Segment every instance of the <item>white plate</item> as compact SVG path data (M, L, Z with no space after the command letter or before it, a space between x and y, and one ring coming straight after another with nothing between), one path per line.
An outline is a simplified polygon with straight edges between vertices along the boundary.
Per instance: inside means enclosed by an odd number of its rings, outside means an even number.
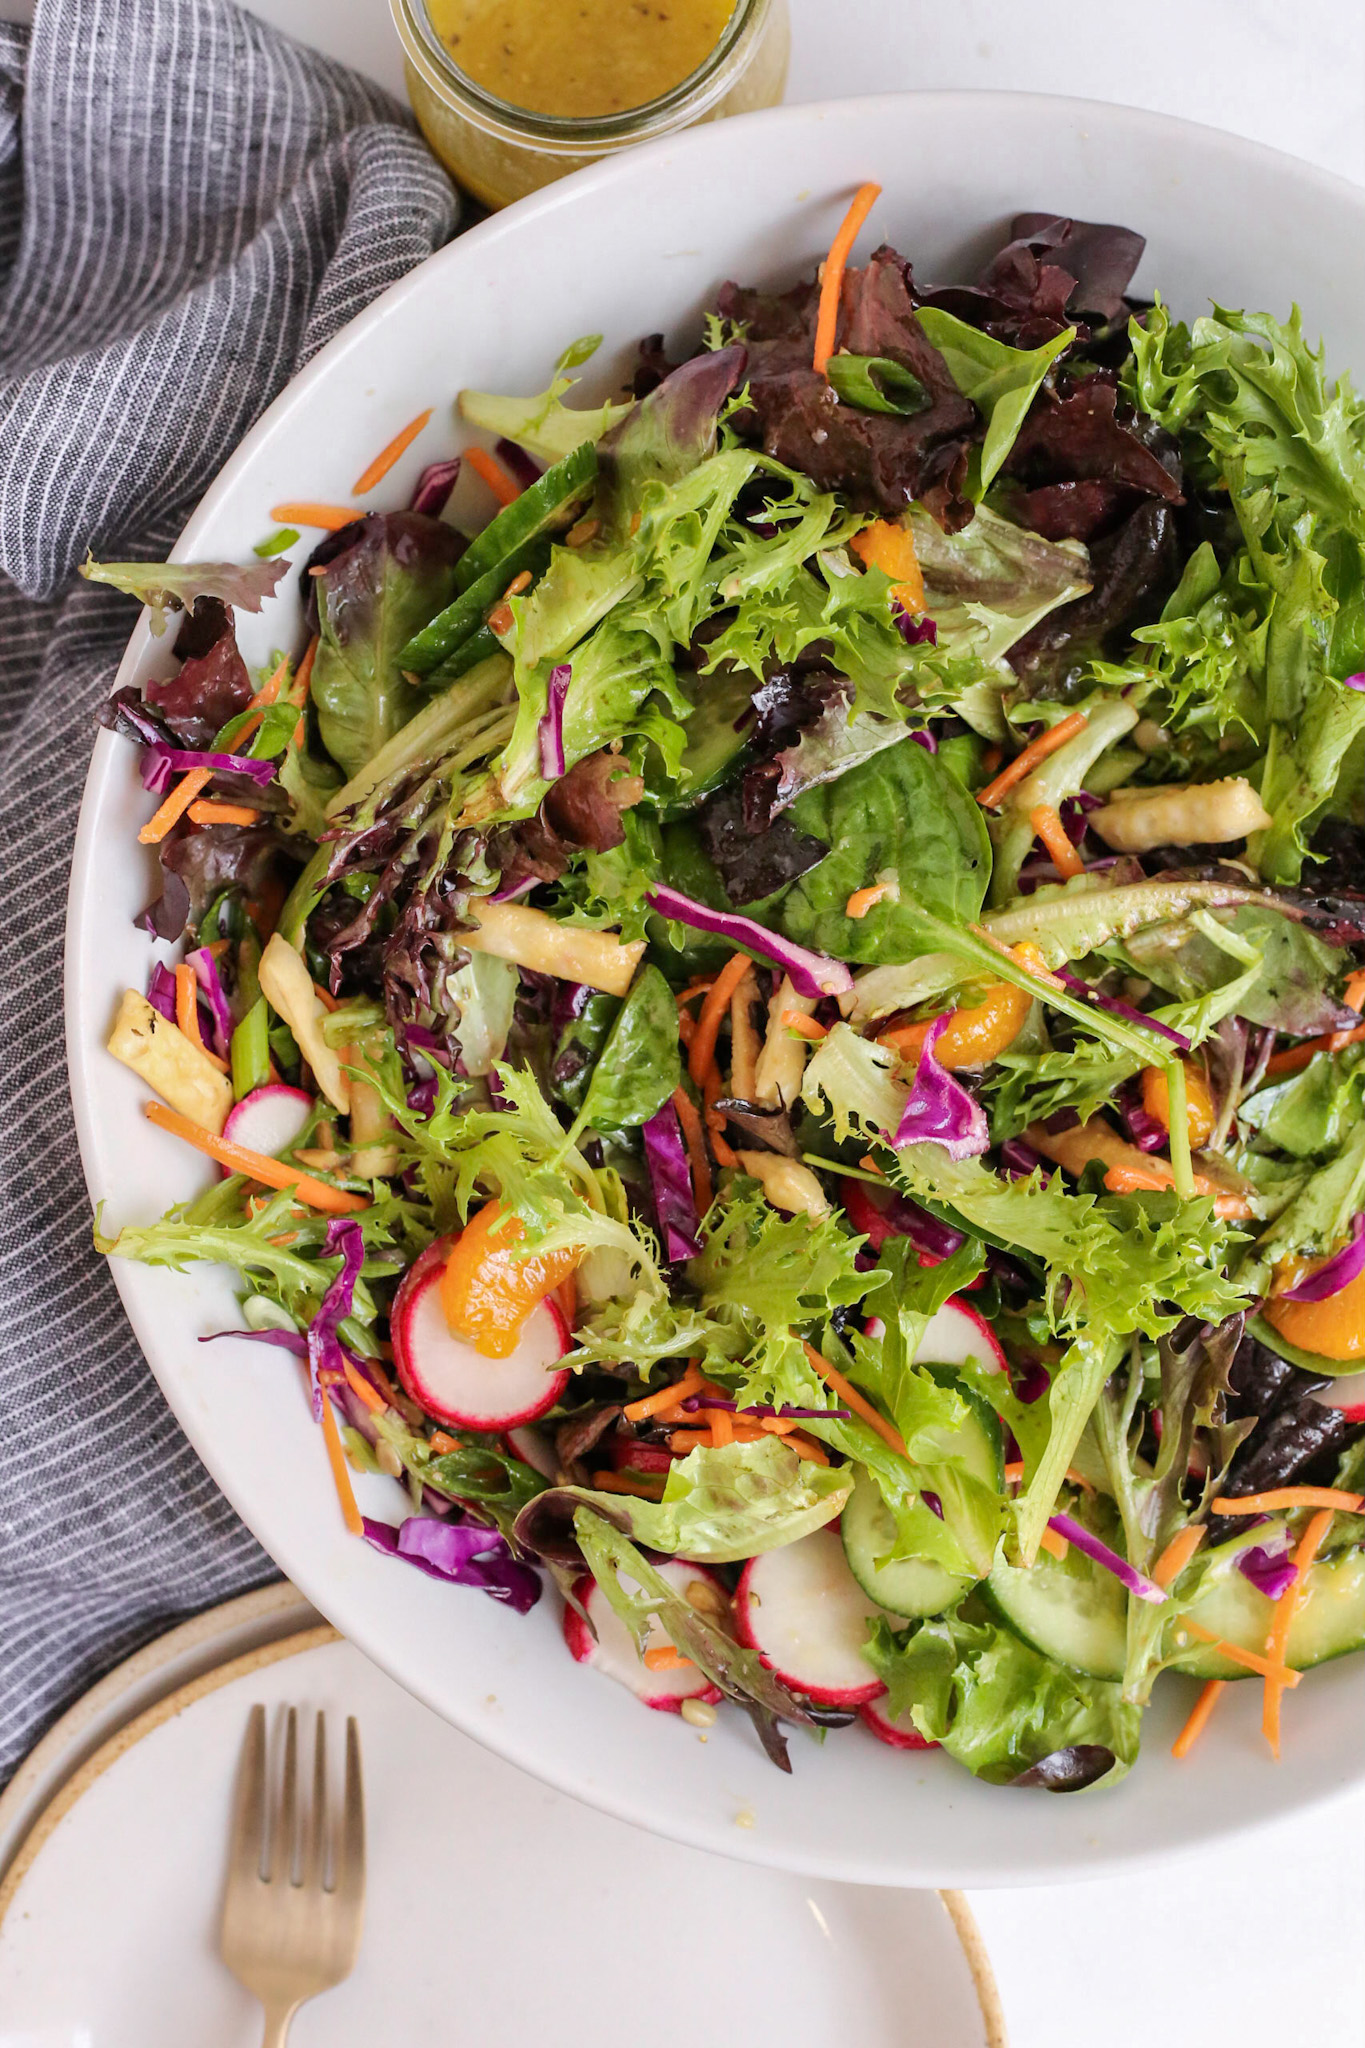
M217 1958L216 1931L234 1770L250 1704L265 1701L277 1733L281 1703L304 1707L306 1744L313 1710L327 1711L336 1766L345 1714L360 1721L367 1796L369 1875L365 1936L356 1973L343 1987L304 2007L290 2037L297 2047L372 2048L399 2040L478 2040L516 2048L554 2039L635 2048L645 2027L654 2048L769 2041L818 2048L840 2038L887 2048L1003 2048L989 1969L963 1903L926 1893L833 1887L681 1849L591 1812L492 1758L409 1697L355 1650L314 1630L251 1650L163 1698L108 1740L34 1832L0 1924L0 2048L159 2048L255 2042L259 2010Z
M716 125L586 171L474 229L394 288L322 353L265 415L202 501L176 549L181 558L246 556L279 498L344 499L363 464L418 407L443 404L461 384L533 392L563 344L583 332L606 332L611 373L643 332L683 328L719 279L787 281L822 253L857 181L874 174L886 187L860 246L887 236L929 277L962 271L989 232L1023 206L1131 223L1150 237L1137 288L1159 287L1183 314L1211 297L1283 313L1295 297L1339 364L1365 365L1365 194L1325 174L1228 136L1137 111L1022 95L925 94L791 108ZM990 1885L1108 1872L1324 1799L1365 1771L1359 1732L1365 1665L1359 1658L1320 1672L1286 1702L1286 1760L1276 1768L1263 1751L1251 1687L1233 1690L1191 1764L1173 1764L1168 1747L1192 1694L1174 1683L1150 1713L1144 1759L1123 1787L1075 1800L980 1786L942 1756L890 1754L858 1730L816 1748L798 1736L791 1779L768 1767L738 1715L704 1749L564 1653L551 1599L526 1621L390 1563L342 1534L321 1448L289 1365L258 1347L200 1349L194 1339L235 1320L228 1278L203 1268L186 1277L118 1262L115 1273L138 1336L179 1420L240 1514L308 1598L400 1682L477 1739L589 1803L692 1844L820 1875L880 1883ZM145 1220L204 1182L197 1160L142 1119L142 1086L101 1049L121 989L146 985L150 945L131 923L153 890L153 863L134 843L147 808L128 747L106 735L96 745L76 849L70 910L66 1015L77 1124L88 1181L110 1221ZM458 440L439 415L384 485L383 503L403 504L419 467ZM247 658L258 662L296 630L292 596L242 627ZM167 652L137 627L119 680L141 680ZM753 1830L735 1829L738 1810L756 1814Z

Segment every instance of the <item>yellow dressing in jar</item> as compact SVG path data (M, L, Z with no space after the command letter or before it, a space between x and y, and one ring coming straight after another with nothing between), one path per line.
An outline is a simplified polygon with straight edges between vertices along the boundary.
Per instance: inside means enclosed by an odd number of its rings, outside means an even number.
M730 114L777 104L785 87L789 42L786 0L389 0L405 54L409 96L427 142L465 188L495 208L624 147Z
M458 67L476 85L514 107L559 117L586 118L629 112L673 90L701 66L716 47L734 9L730 0L549 0L427 0L430 20Z

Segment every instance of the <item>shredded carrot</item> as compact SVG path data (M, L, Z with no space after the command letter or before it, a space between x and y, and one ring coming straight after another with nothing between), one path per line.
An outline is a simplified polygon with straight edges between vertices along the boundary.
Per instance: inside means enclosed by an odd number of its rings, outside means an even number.
M521 488L507 470L488 452L477 446L471 446L463 451L464 460L487 485L503 506L508 505L521 495Z
M352 1535L363 1535L363 1524L355 1499L330 1397L324 1396L322 1402L321 1423L327 1454L345 1525Z
M793 1420L777 1416L758 1418L758 1427L761 1432L785 1436L795 1432L797 1425Z
M669 1438L669 1450L681 1454L685 1454L699 1447L712 1448L712 1434L709 1427L673 1430Z
M1280 1597L1267 1639L1266 1655L1277 1668L1266 1674L1262 1721L1263 1733L1277 1761L1280 1754L1280 1713L1282 1692L1291 1681L1286 1662L1289 1635L1309 1570L1332 1521L1334 1508L1325 1504L1312 1517L1294 1552L1295 1578ZM1291 1489L1304 1492L1318 1489Z
M1084 864L1066 831L1058 812L1053 806L1042 804L1033 808L1029 814L1029 821L1036 835L1042 842L1055 867L1065 879L1070 879L1084 871Z
M648 1649L643 1654L643 1661L647 1669L654 1670L687 1669L694 1668L692 1660L683 1655L673 1646Z
M303 712L307 702L314 665L319 645L319 635L314 634L302 659L289 692L289 700L299 708L300 716L291 735L291 744L297 748L302 746L305 726Z
M1178 1628L1211 1645L1230 1661L1261 1676L1278 1676L1283 1667L1270 1662L1266 1657L1232 1644L1185 1615L1180 1618ZM1284 1672L1284 1682L1292 1688L1300 1682L1301 1674L1297 1672Z
M1265 1072L1267 1076L1298 1071L1307 1065L1318 1051L1335 1051L1346 1045L1365 1041L1365 1024L1350 1030L1328 1034L1302 1043L1273 1055L1266 1064Z
M654 1501L661 1500L665 1483L664 1475L635 1477L609 1471L593 1473L592 1484L596 1490L615 1494L630 1495Z
M1065 1560L1069 1552L1068 1540L1050 1527L1045 1527L1040 1537L1040 1547L1059 1561Z
M457 1440L441 1430L434 1430L428 1439L429 1447L439 1455L444 1455L458 1451L461 1447Z
M845 907L845 915L852 920L862 920L875 904L889 892L890 884L882 882L854 891L847 900Z
M1345 986L1343 1000L1346 1006L1360 1014L1365 1014L1365 970L1358 969L1349 976Z
M334 1187L276 1159L218 1137L161 1103L150 1101L143 1106L148 1119L213 1158L233 1172L240 1173L269 1186L291 1189L298 1203L329 1213L353 1213L370 1207L368 1200L354 1193Z
M188 816L192 822L200 824L224 823L244 826L255 824L261 815L258 809L233 803L200 799L189 806Z
M1365 1496L1334 1488L1310 1486L1291 1486L1242 1497L1218 1497L1212 1503L1212 1513L1223 1516L1266 1513L1301 1508L1309 1508L1359 1513L1365 1508Z
M735 1436L735 1420L730 1411L718 1408L702 1411L709 1419L713 1446L718 1448L733 1441Z
M700 1117L691 1099L680 1085L671 1096L687 1147L693 1182L694 1201L699 1215L705 1215L713 1201L713 1186Z
M377 1391L343 1353L343 1368L346 1380L355 1394L367 1408L376 1413L382 1413L388 1405Z
M1024 1461L1007 1462L1003 1469L1004 1480L1008 1483L1022 1481L1025 1471Z
M902 1436L850 1382L809 1343L805 1342L803 1348L813 1369L839 1396L842 1402L865 1420L890 1447L908 1460L910 1455Z
M363 496L375 487L395 464L428 423L432 415L432 409L428 408L400 430L363 471L352 487L354 496Z
M274 672L254 698L252 713L237 734L230 751L241 754L263 721L265 707L275 702L282 685L289 675L290 663L287 656L283 656Z
M389 1407L398 1407L398 1392L382 1366L375 1358L367 1358L365 1362L368 1371L380 1394Z
M719 1166L733 1168L739 1166L737 1156L728 1143L724 1135L726 1119L724 1113L713 1107L724 1093L724 1084L714 1057L703 1080L703 1093L706 1106L706 1124L710 1134L711 1149Z
M1226 1681L1214 1679L1207 1682L1202 1689L1195 1706L1181 1730L1172 1748L1172 1756L1182 1760L1189 1752L1205 1727L1225 1687Z
M707 994L698 1017L696 1034L689 1049L688 1072L695 1085L701 1087L705 1074L714 1057L720 1025L728 1011L732 994L752 965L747 954L736 952L717 976Z
M203 768L189 770L168 794L150 819L139 831L138 840L140 844L147 845L160 843L210 780L212 771Z
M308 501L299 501L277 505L271 508L270 517L282 524L303 525L334 531L352 523L363 516L361 509Z
M702 1390L702 1377L699 1365L694 1362L689 1364L680 1380L652 1394L625 1406L622 1412L626 1420L633 1423L648 1419Z
M694 981L676 995L676 1002L680 1010L698 996L710 991L714 984L712 979L699 979Z
M1177 1533L1165 1547L1155 1563L1152 1572L1153 1581L1164 1590L1174 1583L1190 1561L1206 1534L1204 1525L1190 1525Z
M795 1432L782 1440L802 1459L828 1467L830 1462L828 1455L821 1446L801 1432Z
M883 189L879 184L868 182L860 186L833 240L822 271L813 356L813 368L817 374L824 375L836 341L841 285L848 256L867 215Z
M1000 745L993 743L986 746L983 750L981 761L983 770L988 776L992 776L998 772L1003 756L1003 751Z
M198 1019L198 983L193 967L185 962L174 968L176 1024L179 1030L199 1051L205 1051Z
M1063 719L1025 746L994 778L977 793L977 801L983 808L995 808L1003 797L1030 773L1040 763L1086 727L1088 720L1086 713L1076 712Z
M780 1021L783 1027L792 1031L801 1037L811 1042L821 1042L828 1034L827 1027L818 1023L814 1018L793 1010L787 1010L781 1013Z

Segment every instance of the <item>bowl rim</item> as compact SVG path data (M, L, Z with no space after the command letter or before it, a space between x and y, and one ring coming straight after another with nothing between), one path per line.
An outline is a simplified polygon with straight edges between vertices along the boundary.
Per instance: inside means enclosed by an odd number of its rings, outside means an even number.
M1035 117L1115 125L1150 142L1167 138L1290 178L1308 200L1314 193L1355 210L1365 228L1365 187L1285 152L1206 124L1129 105L1058 94L963 89L892 92L778 106L650 141L579 170L471 226L397 280L355 316L295 373L238 443L193 509L171 551L171 560L193 559L199 535L214 520L241 472L284 422L312 403L316 389L346 355L401 313L426 274L518 236L525 226L577 208L598 190L664 158L704 158L714 136L794 127L928 104L968 122L1005 103L1030 109ZM1100 1879L1139 1870L1329 1804L1365 1777L1365 1749L1353 1775L1307 1787L1288 1805L1219 1815L1196 1833L1088 1854L1083 1863L1061 1870L1050 1864L998 1866L964 1857L947 1867L901 1875L850 1852L794 1855L754 1830L723 1838L709 1819L660 1818L643 1799L595 1778L587 1767L573 1777L539 1755L533 1739L518 1740L512 1730L458 1718L446 1701L407 1674L400 1681L453 1724L531 1775L622 1820L705 1851L849 1882L980 1887ZM94 1091L88 1084L88 1019L78 935L94 876L95 801L115 759L115 735L99 731L85 780L72 856L64 947L64 1030L72 1106L82 1165L92 1202L97 1199ZM148 1358L163 1396L207 1470L231 1503L232 1494L211 1436L194 1426L191 1401ZM308 1558L276 1559L308 1600L325 1616L353 1605ZM118 688L138 669L152 641L145 613L135 623L111 687ZM393 1676L387 1653L376 1644L363 1607L358 1615L345 1614L347 1638ZM113 1277L135 1336L141 1339L131 1300L138 1273L115 1260Z

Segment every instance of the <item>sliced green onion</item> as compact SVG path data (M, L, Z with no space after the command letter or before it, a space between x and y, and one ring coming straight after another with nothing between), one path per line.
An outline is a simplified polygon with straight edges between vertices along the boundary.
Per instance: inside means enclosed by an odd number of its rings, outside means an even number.
M258 557L269 558L282 553L299 541L301 533L296 529L282 526L260 543L254 545L253 551Z
M269 1080L270 1051L267 1004L263 996L259 996L233 1031L230 1046L230 1065L234 1096L239 1101L258 1087L265 1085Z

